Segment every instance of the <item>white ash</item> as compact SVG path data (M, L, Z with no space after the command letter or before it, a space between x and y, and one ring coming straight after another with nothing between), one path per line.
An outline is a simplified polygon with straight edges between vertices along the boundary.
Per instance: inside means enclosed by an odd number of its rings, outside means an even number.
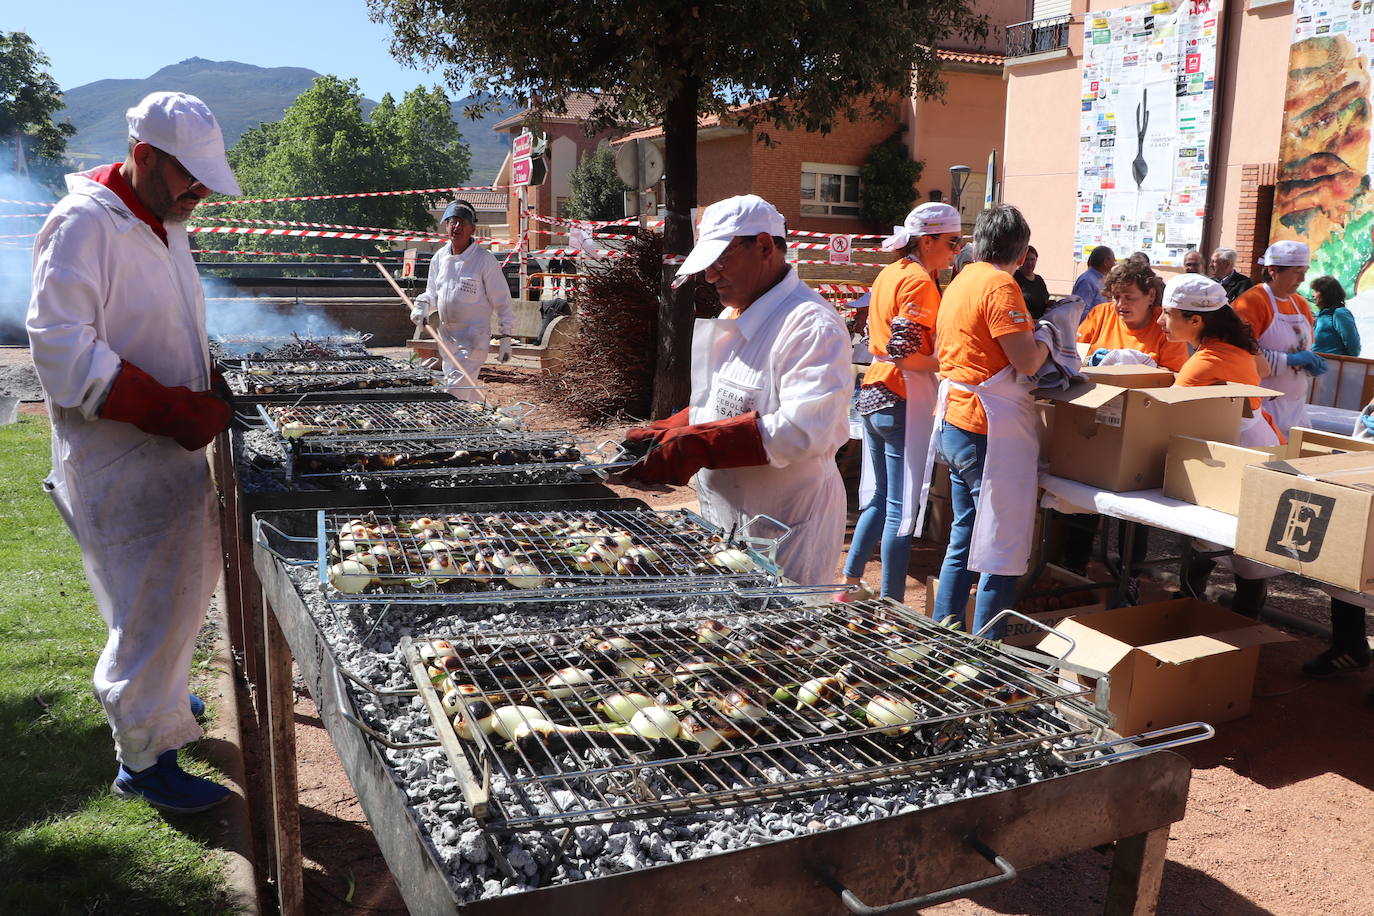
M519 832L494 836L515 876L508 875L491 852L488 836L468 814L456 777L440 748L383 751L402 791L431 842L455 894L463 902L688 860L908 813L1049 778L1066 770L1039 751L1023 750L988 763L965 763L887 785L867 785L810 797L723 809L705 814ZM338 664L378 688L414 687L399 649L401 639L545 628L644 623L663 620L663 610L646 601L571 602L558 606L529 604L457 606L329 605L324 601L317 573L308 567L288 570ZM354 701L366 721L401 742L434 740L434 725L420 697L381 698L353 689ZM529 797L537 810L530 812L499 774L493 774L491 792L508 817L556 813L554 800ZM726 605L717 599L699 598L690 608L676 603L674 615L719 614ZM582 806L572 792L557 800L564 809ZM1091 742L1065 738L1055 745L1062 750ZM738 598L728 612L742 613ZM577 769L571 757L561 765Z

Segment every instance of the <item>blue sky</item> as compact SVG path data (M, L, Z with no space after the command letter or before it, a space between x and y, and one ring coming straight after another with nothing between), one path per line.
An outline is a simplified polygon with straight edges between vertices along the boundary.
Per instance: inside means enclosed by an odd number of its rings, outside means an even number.
M397 98L417 85L441 82L440 74L413 70L394 60L389 53L390 30L369 20L365 0L232 0L211 5L185 1L145 0L132 4L75 0L17 0L7 3L0 30L25 30L51 61L50 72L63 90L105 78L145 78L162 67L192 57L238 61L265 67L296 66L358 80L365 96L375 99L390 91Z

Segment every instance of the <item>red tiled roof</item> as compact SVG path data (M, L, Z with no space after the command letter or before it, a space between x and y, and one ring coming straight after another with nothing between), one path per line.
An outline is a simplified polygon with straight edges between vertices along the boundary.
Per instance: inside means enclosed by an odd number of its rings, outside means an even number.
M579 123L589 119L593 110L599 99L597 95L585 93L572 93L565 97L566 112L562 114L545 113L543 120L547 122L560 123ZM498 122L493 126L493 130L501 130L511 127L519 126L530 109L527 108Z
M1005 61L1005 55L993 53L945 49L937 49L937 55L942 61L962 63L995 65L1000 67Z
M507 207L508 196L506 191L495 191L484 190L480 191L470 191L462 192L461 197L479 209L491 210L496 209L503 210Z

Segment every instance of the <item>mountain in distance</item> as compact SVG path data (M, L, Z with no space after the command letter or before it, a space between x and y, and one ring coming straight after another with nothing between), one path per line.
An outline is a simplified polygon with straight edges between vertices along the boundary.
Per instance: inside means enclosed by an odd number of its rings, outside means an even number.
M211 61L196 57L162 68L146 79L106 79L64 91L65 110L55 114L55 120L69 120L78 130L68 143L68 156L82 167L124 159L127 143L125 111L149 92L161 90L185 91L204 100L219 120L228 146L232 146L245 130L261 122L279 120L287 107L321 74L307 68L287 67L266 68L234 61ZM509 148L509 137L492 130L490 126L519 108L512 103L475 121L465 118L462 109L473 101L467 97L452 102L453 115L470 150L473 185L493 182ZM377 102L364 99L364 115L369 114Z

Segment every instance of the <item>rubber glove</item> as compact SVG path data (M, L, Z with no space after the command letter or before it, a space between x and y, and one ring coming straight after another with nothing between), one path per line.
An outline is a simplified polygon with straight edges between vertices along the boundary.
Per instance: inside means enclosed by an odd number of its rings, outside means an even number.
M498 352L498 362L505 363L509 361L511 357L511 338L508 336L503 336L500 341Z
M686 407L669 417L654 421L643 427L634 427L627 429L620 447L626 452L641 459L669 430L684 427L690 424L690 407Z
M1360 420L1366 431L1372 436L1374 436L1374 413L1364 413L1360 416Z
M166 387L131 362L123 361L100 412L101 418L130 423L146 433L174 438L185 450L194 451L203 448L220 432L227 428L232 418L232 409L229 403L211 390L194 392L184 386Z
M624 478L652 483L686 484L701 468L719 469L761 466L769 463L759 430L757 410L722 420L671 429L663 435L654 449L623 473Z
M424 323L427 315L431 311L430 306L430 294L426 291L415 298L412 302L412 306L410 314L412 322L416 324Z
M1289 367L1305 371L1315 377L1324 374L1328 369L1327 362L1311 350L1302 350L1286 354L1286 362Z
M1094 366L1100 365L1104 359L1108 357L1112 351L1108 348L1098 348L1089 356L1089 365Z

